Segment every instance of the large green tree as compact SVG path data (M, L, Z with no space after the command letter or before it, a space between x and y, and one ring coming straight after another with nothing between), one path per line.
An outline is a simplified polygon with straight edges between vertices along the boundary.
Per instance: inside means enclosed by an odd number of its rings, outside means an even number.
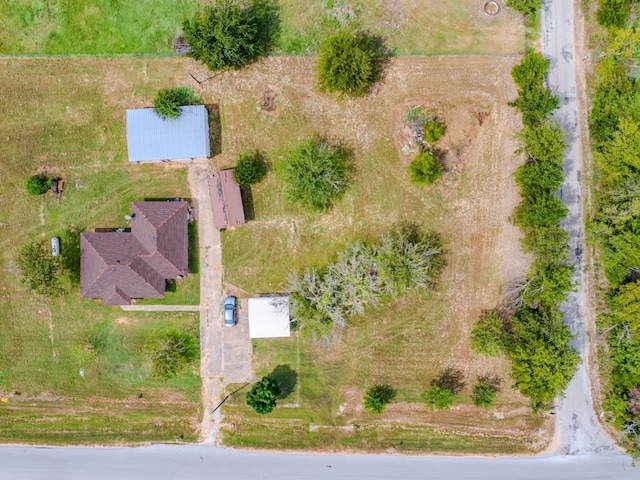
M318 80L320 88L325 91L343 93L354 96L361 96L367 93L373 84L381 78L385 57L384 44L380 38L361 32L353 32L342 30L324 40L320 47L318 66Z
M303 141L290 150L282 165L284 179L287 185L285 194L291 199L299 202L305 207L312 210L325 210L332 206L346 190L350 183L351 159L351 151L343 145L334 144L323 138L311 138Z
M281 390L277 382L273 379L265 376L253 385L250 391L247 393L246 398L247 404L253 408L258 414L267 414L273 411L276 406L278 397L281 393Z
M198 11L194 16L183 23L184 36L191 48L190 56L204 63L212 71L230 68L239 68L268 53L275 43L279 34L279 7L276 0L214 0L212 4L206 6Z
M569 345L571 335L567 326L563 323L561 314L558 310L550 308L521 308L511 320L511 332L507 344L507 348L512 364L512 375L516 386L521 393L531 399L533 408L537 410L549 403L558 395L562 393L571 379L580 361L577 351Z
M596 13L596 18L600 24L608 28L623 28L627 23L630 13L632 0L599 0L598 5L598 9Z
M60 294L62 290L59 283L60 263L57 257L52 256L51 252L45 245L43 241L34 240L20 247L15 260L22 273L22 281L25 286L29 290L42 295L49 296Z

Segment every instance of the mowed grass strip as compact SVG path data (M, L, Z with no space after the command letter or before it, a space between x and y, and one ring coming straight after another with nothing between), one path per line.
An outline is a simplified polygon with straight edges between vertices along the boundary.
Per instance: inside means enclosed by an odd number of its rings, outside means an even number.
M497 17L487 17L482 10L482 3L475 0L404 0L400 2L380 2L376 0L280 0L281 14L281 36L274 52L278 54L315 54L322 39L341 27L362 29L387 38L389 48L400 54L487 53L514 53L524 49L524 29L522 17L506 8ZM198 6L207 2L196 0L140 0L135 2L119 0L19 0L0 3L0 21L4 28L0 35L0 54L136 54L171 53L173 39L181 29L183 20L191 16Z
M0 405L0 441L28 441L50 443L109 443L175 439L192 435L200 414L199 359L182 369L177 376L167 380L152 376L151 359L159 338L171 331L187 332L198 340L198 313L128 312L104 306L100 300L80 299L77 279L65 272L62 280L66 293L60 298L40 299L23 289L13 260L18 247L32 239L48 240L55 235L62 236L61 255L78 256L62 234L73 224L89 232L96 228L127 227L124 215L130 213L130 202L190 196L185 167L172 165L129 165L126 154L124 109L148 105L157 89L175 83L174 73L182 68L183 60L98 59L2 60L0 71L0 109L7 114L2 130L5 140L0 145L0 176L0 222L1 230L0 307L4 326L0 338L0 372L6 371L0 384L0 395L9 399ZM36 172L63 178L64 191L59 202L51 192L35 198L27 195L22 184L25 177ZM197 273L175 289L172 300L198 304L199 277ZM138 410L126 403L139 393L153 401L136 403L145 407ZM81 411L86 421L79 421L72 413ZM48 403L50 398L60 398L55 404ZM53 406L46 416L47 404Z
M546 417L516 413L522 402L509 403L504 397L499 400L497 411L512 410L513 414L505 418L495 419L493 410L479 409L472 406L468 395L458 395L455 408L442 412L430 412L414 399L400 398L387 407L387 411L381 418L367 413L362 409L362 395L366 388L343 387L351 381L342 379L348 368L325 350L301 342L296 335L290 339L254 340L255 367L257 376L269 375L277 377L278 370L292 370L296 375L289 394L278 400L278 406L270 415L258 416L245 402L246 388L232 396L223 407L225 412L222 434L226 446L296 450L395 452L412 453L439 452L473 454L515 454L539 450L545 443L539 432L545 428ZM370 386L372 382L362 377L356 384ZM234 391L237 386L229 386L228 391Z
M159 399L160 405L148 400L138 400L134 397L125 402L106 404L101 408L89 407L87 402L70 401L65 399L44 401L40 400L30 401L0 408L0 442L5 443L15 442L33 444L60 445L116 445L155 442L195 441L192 405L186 402L182 406L174 402L168 404Z
M374 422L367 424L353 424L344 427L324 426L310 426L305 422L288 421L254 422L249 420L240 424L232 431L225 431L223 436L225 445L240 447L263 448L267 445L271 448L286 450L352 451L414 453L418 454L431 453L484 454L517 454L531 451L528 439L515 440L511 435L462 434L436 427L411 424Z

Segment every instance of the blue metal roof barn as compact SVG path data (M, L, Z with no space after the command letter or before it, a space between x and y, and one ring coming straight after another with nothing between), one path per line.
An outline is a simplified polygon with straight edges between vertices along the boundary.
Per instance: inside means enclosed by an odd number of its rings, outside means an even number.
M158 116L153 108L126 110L126 122L129 162L152 162L174 160L185 160L210 156L210 149L208 113L203 105L179 107L181 113L178 118L165 120Z

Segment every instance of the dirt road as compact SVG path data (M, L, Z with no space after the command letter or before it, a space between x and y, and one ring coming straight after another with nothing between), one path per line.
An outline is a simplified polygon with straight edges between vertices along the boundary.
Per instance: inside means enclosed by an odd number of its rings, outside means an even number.
M579 351L582 362L566 391L565 397L557 399L556 434L552 446L555 453L566 455L611 454L619 453L612 440L604 433L594 412L588 368L590 347L588 316L586 314L585 267L583 255L585 248L582 183L581 118L580 99L576 87L576 69L574 59L574 14L582 14L572 0L546 0L543 6L542 19L544 55L551 60L551 67L548 73L547 83L552 92L559 97L561 106L553 115L567 135L567 148L564 158L564 181L559 195L570 211L562 226L570 233L570 256L575 266L574 281L577 290L569 295L563 307L565 321L574 335L573 346Z

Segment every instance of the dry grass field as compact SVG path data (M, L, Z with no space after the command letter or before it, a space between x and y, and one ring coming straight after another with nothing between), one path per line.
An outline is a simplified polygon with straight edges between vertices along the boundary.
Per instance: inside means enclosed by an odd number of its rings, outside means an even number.
M524 29L522 17L508 9L503 9L497 17L487 17L482 10L485 0L311 0L304 2L296 0L281 0L282 12L282 33L279 47L286 53L306 53L315 52L320 41L327 32L339 26L354 26L387 37L389 47L401 54L412 54L481 53L486 54L519 52L523 49Z
M260 149L265 151L273 172L252 189L254 220L241 228L223 233L225 280L229 290L241 295L284 290L289 271L328 263L344 245L356 239L373 240L403 219L444 234L448 263L437 290L429 296L405 298L370 311L354 320L330 349L295 343L254 342L257 374L266 374L279 364L300 365L298 400L284 399L299 408L283 408L262 419L242 406L242 395L224 410L230 430L224 439L233 445L379 449L387 445L384 434L363 436L349 434L352 425L410 425L419 431L406 435L423 440L403 443L401 450L470 451L496 452L537 450L543 447L550 422L529 412L526 401L510 388L508 363L503 359L488 359L469 352L469 331L482 310L495 306L502 285L525 271L529 262L519 251L519 232L508 220L519 199L512 174L522 159L516 154L519 119L506 103L516 95L509 73L518 56L458 56L454 57L402 57L391 60L383 82L365 99L339 99L316 92L313 79L315 61L308 58L271 58L244 71L221 75L201 85L202 93L211 103L219 103L223 128L221 154L213 160L217 167L231 167L238 152ZM345 142L355 150L355 184L335 208L324 214L307 213L285 199L277 171L279 162L290 143L317 133ZM418 187L409 183L407 166L413 154L402 153L411 138L403 123L407 108L420 104L438 112L447 124L447 132L439 144L449 173L432 187ZM448 365L463 370L467 384L458 406L449 412L428 413L418 397L440 370ZM397 400L379 420L362 412L362 392L373 383L389 383L398 390ZM501 376L504 384L494 411L472 407L469 395L477 376L489 372ZM491 433L496 442L456 441L431 444L428 428L462 438L480 430ZM267 112L259 106L265 97L275 97L275 109ZM302 426L297 435L286 435L293 422ZM309 432L309 424L320 426ZM282 427L282 436L273 433Z

